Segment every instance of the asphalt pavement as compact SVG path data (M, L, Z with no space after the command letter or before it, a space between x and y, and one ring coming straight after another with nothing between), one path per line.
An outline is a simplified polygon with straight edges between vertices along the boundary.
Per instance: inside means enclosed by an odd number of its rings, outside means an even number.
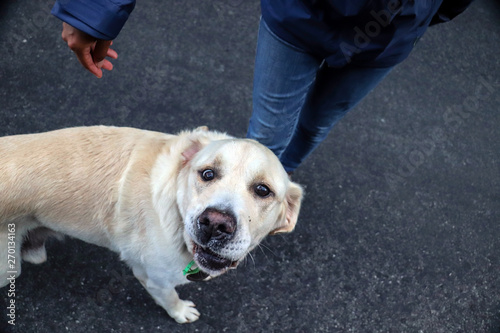
M152 299L114 252L72 239L48 243L48 261L42 265L23 264L23 273L16 281L14 297L8 296L8 287L0 290L0 332L56 332L320 332L499 333L500 325L500 1L478 0L457 20L430 28L407 60L395 68L381 84L336 126L328 138L296 172L293 179L305 187L306 195L298 225L293 234L269 237L238 269L206 283L194 283L177 288L182 298L193 300L203 316L196 323L178 326ZM159 1L140 1L114 45L120 57L113 61L115 68L99 80L83 70L61 38L61 22L49 14L53 1L4 0L0 7L0 136L45 131L73 126L96 125L130 126L171 133L204 125L237 136L244 136L250 115L253 64L260 10L259 1ZM15 299L15 326L7 324L10 299Z

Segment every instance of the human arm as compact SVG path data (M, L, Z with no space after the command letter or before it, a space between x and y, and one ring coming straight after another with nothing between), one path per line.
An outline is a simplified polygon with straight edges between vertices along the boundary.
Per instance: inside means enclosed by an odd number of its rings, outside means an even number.
M74 52L82 66L100 79L102 76L102 69L108 70L112 70L113 66L111 62L104 58L107 56L114 59L117 59L118 55L114 50L110 48L112 41L97 39L86 33L73 27L65 22L63 22L62 38L67 43L69 48Z
M51 13L63 21L63 27L62 38L75 53L79 61L85 68L98 77L102 76L102 68L109 70L113 68L112 64L105 57L116 59L118 54L113 50L109 48L112 43L111 41L116 38L132 11L135 5L135 0L57 0Z

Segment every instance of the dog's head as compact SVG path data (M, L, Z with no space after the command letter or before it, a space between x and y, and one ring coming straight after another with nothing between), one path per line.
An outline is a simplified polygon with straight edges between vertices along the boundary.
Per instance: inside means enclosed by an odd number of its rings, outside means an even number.
M303 192L300 186L290 181L278 158L267 148L253 140L228 138L205 143L193 141L183 154L185 162L179 176L179 188L183 188L178 198L178 205L184 220L185 231L184 238L189 250L193 253L194 259L201 270L213 276L220 275L230 268L234 268L266 235L293 231L298 217Z

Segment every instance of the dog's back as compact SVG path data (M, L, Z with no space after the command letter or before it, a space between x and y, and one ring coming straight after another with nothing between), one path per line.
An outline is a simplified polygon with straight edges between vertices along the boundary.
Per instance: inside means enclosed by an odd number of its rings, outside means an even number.
M95 202L90 206L96 207L93 214L105 214L104 207L98 207L114 199L110 190L116 188L112 184L117 182L125 167L134 146L134 140L129 136L136 131L127 128L128 137L115 128L96 126L60 130L45 133L4 137L0 138L0 225L25 218L52 219L66 209L66 203L73 202L71 211L64 211L65 220L80 220L88 217L89 211L79 211L74 201L80 202L91 200ZM100 189L103 191L96 196L95 189ZM52 216L38 216L41 212Z
M95 126L64 129L45 133L0 137L0 269L1 286L6 283L4 276L6 271L15 271L17 276L20 274L21 251L24 260L36 263L43 262L46 257L43 241L46 237L56 235L61 232L95 244L109 247L106 222L113 218L120 182L138 146L157 141L165 141L164 134L128 128ZM13 254L11 263L13 268L7 270L8 254Z

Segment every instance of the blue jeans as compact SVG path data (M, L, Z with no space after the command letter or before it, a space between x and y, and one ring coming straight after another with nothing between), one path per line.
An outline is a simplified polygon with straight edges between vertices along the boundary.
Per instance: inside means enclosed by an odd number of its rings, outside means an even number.
M305 52L281 39L274 34L261 18L259 31L254 74L253 101L253 112L250 120L247 136L260 142L272 150L280 159L286 171L290 172L296 169L327 136L334 125L365 96L388 74L392 68L372 68L349 65L342 68L329 68L323 60Z

